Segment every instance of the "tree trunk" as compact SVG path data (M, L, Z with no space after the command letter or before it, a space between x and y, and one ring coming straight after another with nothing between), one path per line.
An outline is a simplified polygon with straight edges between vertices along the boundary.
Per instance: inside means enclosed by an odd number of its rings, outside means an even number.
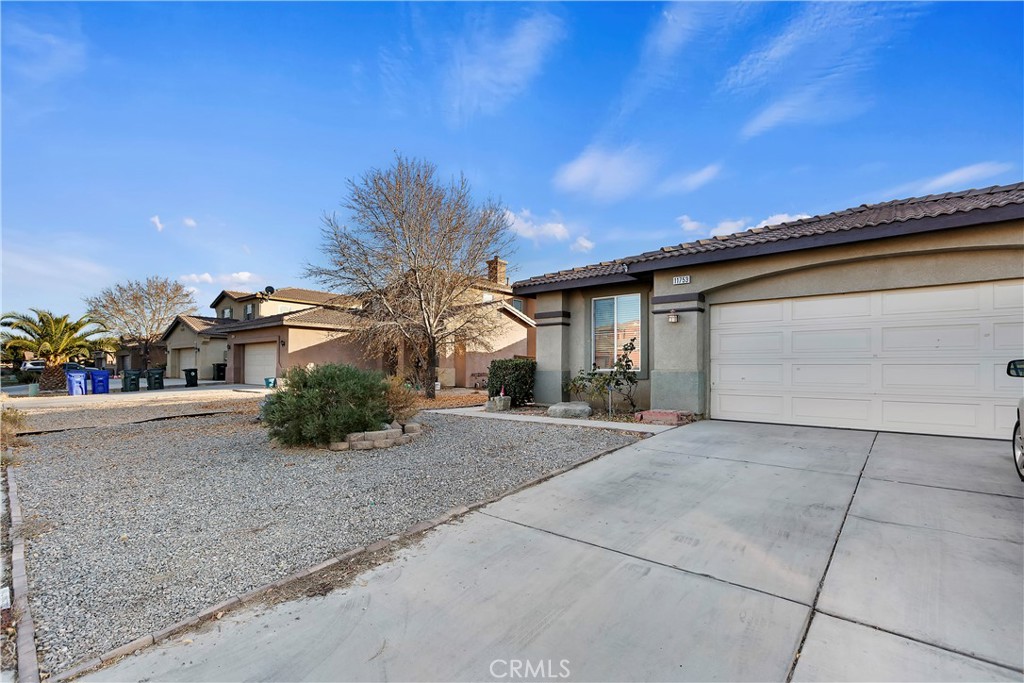
M433 399L436 397L435 384L437 380L437 372L438 356L437 345L434 340L430 340L428 344L425 395L429 399Z
M52 391L66 389L67 385L67 380L64 371L60 365L47 365L41 375L39 382L41 391Z
M144 371L149 368L149 359L150 355L149 348L149 340L142 340L142 370Z

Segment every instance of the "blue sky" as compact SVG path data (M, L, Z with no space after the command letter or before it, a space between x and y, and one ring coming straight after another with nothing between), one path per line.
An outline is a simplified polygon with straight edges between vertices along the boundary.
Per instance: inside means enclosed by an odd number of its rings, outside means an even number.
M2 11L2 306L4 311L41 307L80 315L83 297L117 281L157 274L195 286L202 313L220 290L315 285L301 278L305 263L319 260L320 215L339 209L349 179L392 162L395 151L434 162L445 176L465 172L478 196L498 197L510 208L517 237L513 278L522 278L802 215L813 215L886 199L1020 181L1024 149L1024 6L1020 3L543 3L4 3Z

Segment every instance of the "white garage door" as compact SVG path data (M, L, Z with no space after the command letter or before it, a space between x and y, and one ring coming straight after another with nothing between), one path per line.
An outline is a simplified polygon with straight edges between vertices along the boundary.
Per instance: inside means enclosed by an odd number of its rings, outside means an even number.
M275 342L244 345L244 383L264 385L264 378L276 376L277 360L277 345Z
M1005 376L1006 362L1024 356L1024 281L994 282L714 305L711 309L711 414L712 418L1008 439L1015 419L1016 401L1024 389L1020 380Z

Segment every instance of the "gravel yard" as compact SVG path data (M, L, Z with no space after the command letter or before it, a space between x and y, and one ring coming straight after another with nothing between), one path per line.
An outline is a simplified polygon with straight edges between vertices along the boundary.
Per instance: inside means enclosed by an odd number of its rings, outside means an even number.
M537 476L606 449L634 443L636 435L589 428L531 424L423 413L424 436L411 444L380 450L344 452L271 448L263 428L247 414L238 413L29 436L30 446L19 450L20 465L16 470L30 540L27 559L31 600L43 668L54 673L197 612L232 595L249 590L349 549L381 538L456 507L506 491Z

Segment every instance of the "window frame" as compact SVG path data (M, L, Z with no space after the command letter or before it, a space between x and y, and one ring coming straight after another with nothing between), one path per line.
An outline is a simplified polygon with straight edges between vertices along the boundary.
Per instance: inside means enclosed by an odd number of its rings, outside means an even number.
M243 310L243 320L251 320L255 318L255 304L251 303L245 303Z
M591 369L596 365L596 335L597 327L595 317L597 302L610 299L615 301L612 336L615 341L614 358L618 357L620 348L617 344L618 340L619 320L619 311L617 298L637 296L638 322L639 329L637 335L635 352L638 360L633 366L632 370L638 373L644 373L643 363L645 355L642 350L643 346L644 326L644 314L643 309L644 297L641 291L591 297L590 332L590 359ZM611 372L614 368L603 368L597 367L596 372Z
M233 317L233 309L230 307L225 307L222 311L222 318L229 319Z

